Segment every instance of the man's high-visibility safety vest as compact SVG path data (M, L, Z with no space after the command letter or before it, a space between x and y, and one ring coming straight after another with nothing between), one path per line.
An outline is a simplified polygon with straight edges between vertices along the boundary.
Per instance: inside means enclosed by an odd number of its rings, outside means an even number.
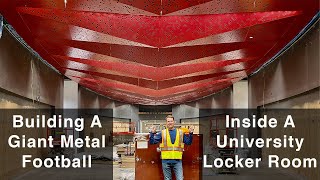
M172 145L171 138L169 132L169 130L167 129L162 130L162 141L160 144L161 155L161 159L182 159L183 150L184 146L183 139L183 134L184 134L182 130L177 128L176 131L176 136L175 141Z

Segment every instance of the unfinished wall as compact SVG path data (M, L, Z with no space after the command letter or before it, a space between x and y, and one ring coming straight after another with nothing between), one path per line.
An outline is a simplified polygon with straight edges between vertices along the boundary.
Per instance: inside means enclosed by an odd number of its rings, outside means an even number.
M64 82L63 103L63 107L64 109L68 108L77 109L79 104L78 101L78 94L79 96L78 89L78 83L74 81L66 79L65 78Z
M99 110L107 109L113 109L113 117L107 117L99 116L103 128L99 129L100 128L89 128L90 124L90 121L85 121L86 126L85 131L83 135L101 138L101 135L106 135L106 145L110 146L114 143L118 143L127 138L132 140L132 136L128 137L122 135L116 136L111 132L118 132L120 131L125 132L129 132L128 121L134 122L138 126L139 115L138 117L139 110L137 105L134 105L118 102L98 94L83 87L79 86L78 90L79 94L79 109L101 109ZM87 149L87 148L83 151L94 153L106 153L109 149L97 148L99 149ZM92 120L92 117L87 118Z
M319 88L320 82L319 43L319 24L316 24L311 30L287 51L283 54L275 61L257 73L249 78L249 107L255 108L258 107L270 109L288 109L292 108L305 109L320 109L320 93ZM315 157L319 159L320 145L319 147L320 136L319 131L320 125L318 113L314 114L311 113L295 119L296 128L292 129L290 128L285 129L280 126L274 129L262 129L261 132L262 137L280 137L284 134L292 135L305 138L303 149L299 152L295 152L295 150L286 148L276 149L272 148L262 149L262 158L266 158L269 154L276 154L280 157L288 157L290 160L296 157L300 158ZM297 176L306 177L311 180L320 178L319 171L316 169L300 168L296 169L292 168L284 172Z
M22 168L22 155L30 154L34 157L38 157L42 158L47 157L47 152L48 152L46 148L39 149L21 148L15 149L11 148L8 144L8 140L9 136L14 134L19 136L24 135L27 137L46 137L46 128L33 129L21 128L12 128L12 114L20 114L24 116L35 116L35 112L30 110L29 111L9 110L10 109L48 109L46 110L37 110L36 113L40 113L47 116L51 115L50 110L51 106L36 102L31 100L23 97L18 96L10 92L4 90L0 90L0 113L1 117L0 126L0 145L1 143L0 152L1 156L0 161L0 175L1 179L9 179L18 174L24 172L32 168L30 166L25 169Z
M51 107L62 107L63 78L64 77L48 67L42 62L34 56L23 46L4 28L2 37L0 39L0 70L1 74L0 79L0 109L38 109L40 108L48 110L37 111L37 114L42 113L46 115L51 115ZM24 148L14 149L9 146L7 141L10 135L15 134L20 136L24 134L27 137L46 137L46 128L40 129L12 128L12 113L34 116L36 112L15 110L16 111L8 110L1 110L0 133L0 144L3 144L0 148L1 159L0 162L0 175L1 179L9 179L18 174L26 171L31 168L22 169L22 154L29 154L35 157L43 158L47 156L47 149L34 149Z
M180 119L189 118L199 117L199 109L223 109L232 108L233 106L232 102L233 96L232 87L225 89L215 94L193 102L181 104L179 105L173 106L172 111L172 113L175 118L179 123Z
M0 40L0 70L1 74L0 79L0 88L7 90L20 96L26 97L30 99L36 100L49 105L57 107L62 107L63 97L62 93L63 91L63 76L62 76L47 66L34 56L23 46L4 28L2 37Z
M320 86L320 76L319 69L320 71L319 40L319 24L316 24L307 34L276 60L265 68L260 71L256 74L248 78L249 82L249 107L255 108L264 104L268 104L274 102L300 94Z
M164 123L166 122L166 116L169 114L164 114L158 113L160 114L140 114L139 116L140 120L139 125L139 132L144 133L148 133L153 125L151 124L155 124ZM177 120L176 123L179 123Z
M215 109L232 108L233 106L233 92L232 87L229 87L211 96L206 97L197 101L198 103L198 107L201 109L207 109L205 108L211 109Z
M204 152L202 153L207 154L210 150L211 149L210 144L211 137L210 136L210 118L203 118L204 114L200 114L200 109L231 109L233 106L233 86L223 90L215 94L198 100L198 101L182 104L181 105L173 106L172 112L179 123L180 119L182 124L193 124L195 128L194 132L197 133L203 134L203 138ZM201 117L201 122L199 121Z
M236 109L247 109L248 107L248 99L249 101L248 92L248 81L246 80L241 80L233 84L233 108Z
M133 120L131 121L135 121L139 120L139 118L138 114L139 110L137 105L128 104L116 101L115 101L104 96L98 94L83 87L79 86L79 108L85 108L102 109L104 108L113 109L113 117L120 118L125 118Z
M262 138L268 138L283 137L284 134L289 135L300 138L304 138L302 149L298 152L291 148L282 148L278 149L274 148L262 149L262 158L264 158L271 154L275 154L279 156L279 158L285 158L285 157L290 159L297 158L303 159L304 158L314 158L318 159L318 165L319 167L320 151L320 144L317 142L320 142L320 115L319 110L315 111L311 110L299 113L292 110L291 109L290 113L295 113L294 118L295 128L283 128L281 125L274 129L267 128L262 130ZM292 107L296 109L307 109L320 108L319 88L312 90L307 92L303 94L274 103L266 105L265 108L270 109L275 109L288 107ZM284 171L295 176L297 175L303 177L307 177L306 179L314 180L315 179L320 179L320 174L319 169L309 168L289 168ZM287 114L279 115L273 113L273 117L277 118L279 124L284 124L285 117L289 112Z

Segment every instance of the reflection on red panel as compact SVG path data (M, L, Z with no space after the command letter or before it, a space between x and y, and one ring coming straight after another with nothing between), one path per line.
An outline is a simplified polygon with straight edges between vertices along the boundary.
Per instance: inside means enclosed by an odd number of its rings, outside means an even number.
M175 104L195 100L219 91L246 77L271 58L299 33L319 10L319 0L307 0L303 2L296 0L289 1L267 0L260 1L250 0L237 1L231 0L220 1L206 0L161 0L106 0L94 0L90 1L80 0L57 1L53 0L1 0L0 5L0 12L30 46L64 75L84 86L96 92L114 99L131 103L155 105L166 104Z

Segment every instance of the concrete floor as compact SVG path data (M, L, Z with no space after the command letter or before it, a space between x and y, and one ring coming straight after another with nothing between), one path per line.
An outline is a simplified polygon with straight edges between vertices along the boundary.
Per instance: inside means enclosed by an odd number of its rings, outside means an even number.
M73 168L65 169L51 168L49 169L45 168L33 169L26 173L22 175L12 178L15 180L67 180L65 179L72 180L108 180L112 180L113 178L113 173L112 164L93 164L91 168L71 169Z
M218 174L210 175L209 173L205 174L205 169L204 172L203 180L207 180L211 179L218 180L305 180L299 176L295 176L286 171L284 171L277 169L272 169L264 167L260 167L262 168L254 169L241 169L236 173L238 174Z
M91 169L87 168L83 169L59 169L53 168L49 169L43 168L38 169L34 169L22 175L18 176L12 179L19 180L35 180L39 179L52 180L62 180L66 179L71 180L86 180L119 179L115 178L115 174L118 174L113 172L112 165L108 164L93 164L93 166ZM218 180L299 180L303 179L297 176L293 176L277 169L261 168L258 169L241 169L238 174L215 174L206 172L206 169L204 172L203 180L207 180L211 179Z

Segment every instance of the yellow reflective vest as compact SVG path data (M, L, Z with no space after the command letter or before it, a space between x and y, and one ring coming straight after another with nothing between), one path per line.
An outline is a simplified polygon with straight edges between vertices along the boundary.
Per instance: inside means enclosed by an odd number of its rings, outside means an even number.
M184 133L183 132L181 129L177 128L176 131L176 136L175 141L172 145L171 138L169 132L169 130L167 129L162 130L162 141L160 144L161 155L161 159L182 159L183 149L184 149L183 136Z

